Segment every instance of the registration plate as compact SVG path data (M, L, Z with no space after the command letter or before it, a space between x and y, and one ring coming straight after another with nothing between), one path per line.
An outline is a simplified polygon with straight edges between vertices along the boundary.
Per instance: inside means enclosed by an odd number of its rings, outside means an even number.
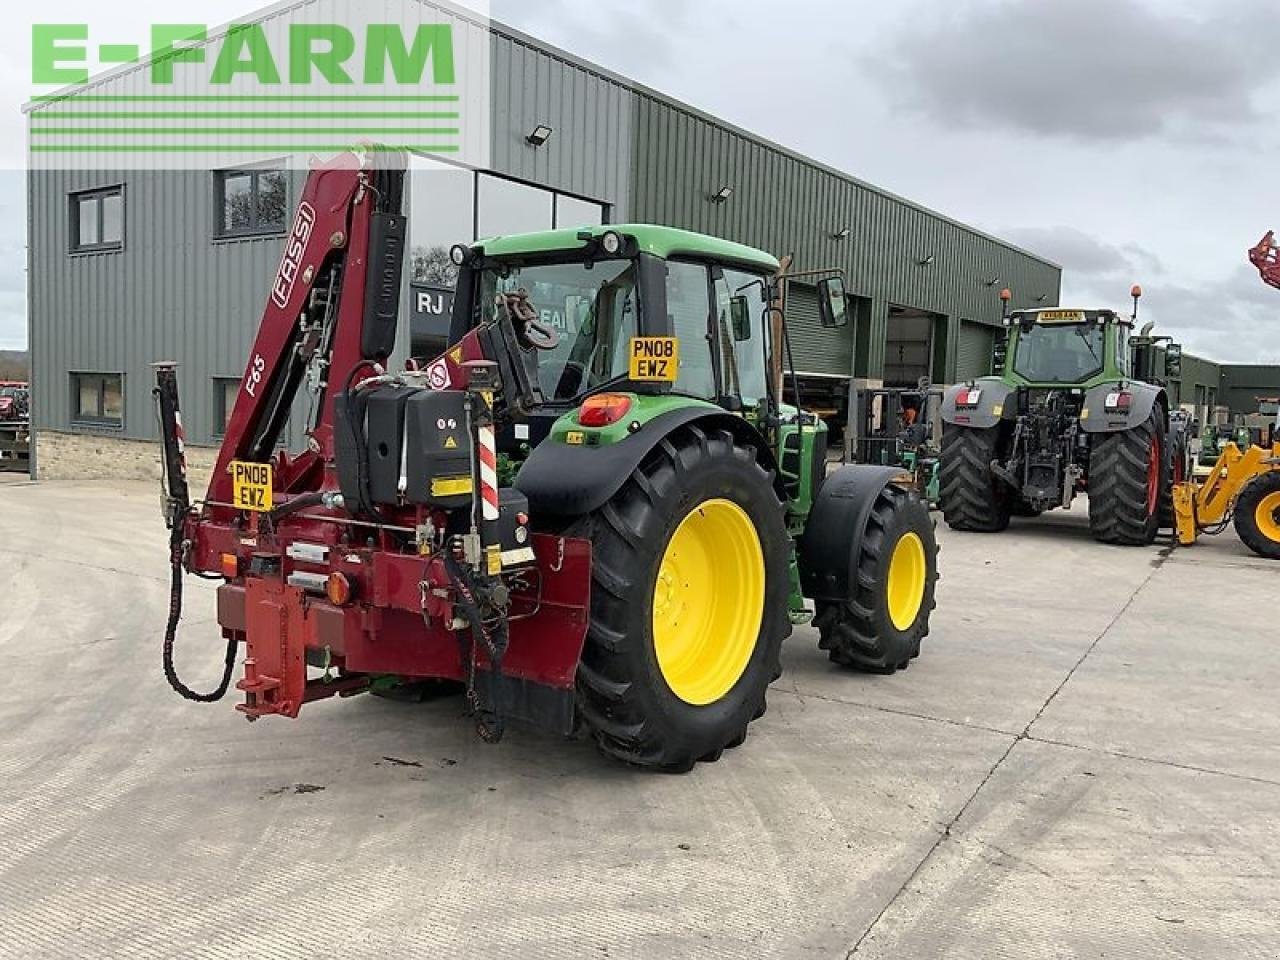
M1086 318L1084 311L1076 310L1046 310L1038 313L1038 322L1043 324L1062 323L1084 323Z
M233 484L233 505L240 509L259 513L270 512L273 508L273 473L271 465L267 464L239 461L233 461L230 466Z
M629 380L639 382L659 382L674 383L678 377L679 359L679 343L676 337L634 337L630 342Z

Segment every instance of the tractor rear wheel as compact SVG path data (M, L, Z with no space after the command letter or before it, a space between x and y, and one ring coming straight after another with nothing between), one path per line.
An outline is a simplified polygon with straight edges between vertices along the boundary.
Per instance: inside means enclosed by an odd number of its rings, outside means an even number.
M1100 542L1122 545L1150 545L1159 531L1162 493L1169 481L1170 460L1166 454L1162 411L1157 407L1148 420L1130 430L1094 435L1090 453L1088 477L1089 517L1093 537Z
M1257 476L1246 485L1237 500L1234 513L1234 526L1239 537L1253 552L1267 559L1280 559L1280 471L1271 471Z
M937 579L937 546L928 509L916 496L892 484L880 491L863 531L854 572L852 599L842 602L817 600L814 624L820 634L820 649L828 650L831 661L871 673L890 674L907 667L919 654L922 639L927 635Z
M791 630L788 614L790 541L770 473L758 463L754 447L738 445L730 432L691 425L678 429L662 441L607 504L573 525L567 534L590 538L593 544L591 618L578 675L578 700L582 719L605 753L634 764L682 773L744 741L749 723L764 713L767 687L780 673L780 647Z
M1012 504L1011 492L992 471L991 464L997 458L1000 435L1000 425L985 429L969 428L945 423L943 431L941 457L940 504L946 522L952 529L975 532L998 532L1008 528Z

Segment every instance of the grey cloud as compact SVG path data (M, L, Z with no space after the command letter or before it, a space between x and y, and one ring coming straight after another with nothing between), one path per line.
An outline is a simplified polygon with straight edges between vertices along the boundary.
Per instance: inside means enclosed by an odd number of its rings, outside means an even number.
M1158 257L1136 244L1113 245L1076 228L1068 226L1010 227L995 231L1001 236L1023 247L1047 257L1061 265L1067 275L1078 274L1093 278L1121 279L1129 278L1130 282L1141 282L1143 278L1163 273L1163 267Z
M1190 19L1157 5L1147 6L1134 0L1076 0L1048 3L1041 0L986 0L947 18L936 14L911 16L881 52L863 65L897 105L950 128L1012 131L1083 139L1129 141L1142 136L1171 135L1200 139L1260 120L1262 111L1255 97L1268 74L1258 66L1270 63L1280 32L1280 18L1270 6L1228 7Z
M1194 285L1177 282L1159 282L1146 285L1141 318L1157 322L1157 332L1172 335L1191 353L1219 362L1252 363L1280 363L1280 339L1275 336L1275 319L1280 309L1280 292L1264 285L1255 270L1247 264L1241 264L1219 280ZM1084 277L1067 282L1072 302L1102 305L1117 305L1122 302L1101 277Z

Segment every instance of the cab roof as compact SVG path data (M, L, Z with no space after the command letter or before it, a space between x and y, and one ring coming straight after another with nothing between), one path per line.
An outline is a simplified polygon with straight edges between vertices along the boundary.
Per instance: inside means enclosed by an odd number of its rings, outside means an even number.
M578 234L590 233L593 240L610 231L635 240L641 252L665 259L688 257L727 262L771 273L776 272L780 265L775 257L756 248L706 235L670 227L646 224L610 224L598 227L564 229L497 237L479 241L473 247L483 249L485 256L503 257L577 250L587 246Z

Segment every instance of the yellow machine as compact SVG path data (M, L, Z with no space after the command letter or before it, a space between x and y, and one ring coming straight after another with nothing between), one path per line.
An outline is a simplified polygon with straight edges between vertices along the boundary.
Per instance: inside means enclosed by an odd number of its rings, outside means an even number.
M1186 546L1194 544L1201 533L1220 533L1232 519L1241 540L1259 556L1280 560L1280 441L1269 448L1254 446L1242 451L1234 442L1226 445L1208 477L1200 481L1187 481L1175 485L1173 492L1177 537L1180 544Z

